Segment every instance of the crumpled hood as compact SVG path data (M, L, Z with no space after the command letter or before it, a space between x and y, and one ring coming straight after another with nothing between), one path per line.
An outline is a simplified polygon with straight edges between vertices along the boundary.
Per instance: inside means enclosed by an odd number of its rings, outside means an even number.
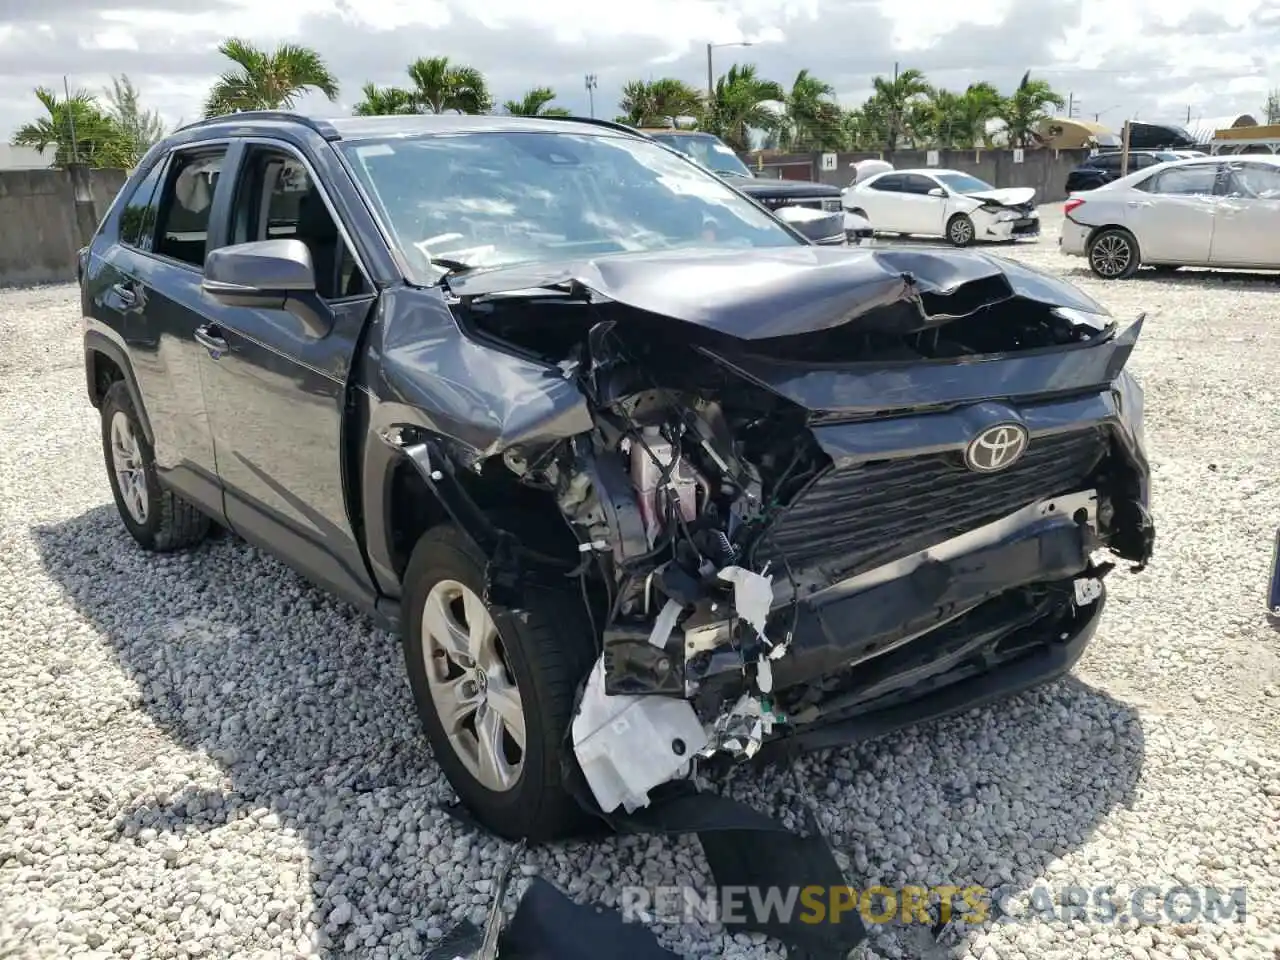
M1032 202L1036 192L1034 188L1004 188L978 192L972 192L964 195L975 199L994 202L1006 206L1016 206Z
M1109 313L1102 305L1066 282L1016 262L977 251L918 248L797 247L750 249L700 248L606 256L586 260L518 265L473 272L447 280L452 293L463 299L549 288L578 288L637 309L689 323L712 332L746 340L791 336L824 330L857 320L886 305L928 297L945 314L945 297L968 284L1002 277L1002 282L985 284L982 299L964 298L964 314L1015 296L1103 316Z

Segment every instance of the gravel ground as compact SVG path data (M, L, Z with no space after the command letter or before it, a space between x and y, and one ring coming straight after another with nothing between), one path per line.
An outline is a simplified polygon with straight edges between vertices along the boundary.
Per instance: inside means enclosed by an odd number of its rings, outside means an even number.
M249 957L417 957L457 918L483 910L501 846L441 817L432 807L451 796L418 732L396 642L268 557L227 536L188 556L146 557L129 542L110 502L94 413L85 400L75 291L60 287L0 293L0 703L0 956ZM798 780L843 857L853 884L945 883L999 887L1015 906L1067 887L1113 886L1119 899L1138 887L1247 887L1247 918L1200 923L1177 901L1183 923L1035 917L958 928L954 939L935 946L925 927L877 926L861 957L1280 958L1280 635L1262 610L1270 544L1280 517L1279 279L1194 272L1103 285L1056 252L1055 210L1046 208L1046 239L1012 254L1070 277L1123 316L1148 311L1148 327L1131 363L1146 389L1159 553L1142 576L1116 571L1101 632L1071 679L993 708L804 761ZM578 898L616 903L621 884L708 883L697 842L641 838L528 851L521 873L539 872ZM655 927L664 943L686 956L775 957L779 945L697 920ZM737 795L771 804L786 771L736 776Z

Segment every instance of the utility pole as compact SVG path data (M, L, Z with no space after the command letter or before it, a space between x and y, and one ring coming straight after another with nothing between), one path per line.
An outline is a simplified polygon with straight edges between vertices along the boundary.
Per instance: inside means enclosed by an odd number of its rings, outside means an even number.
M706 48L707 88L708 103L714 98L714 88L712 58L713 43L707 43Z
M1126 176L1129 171L1129 154L1131 135L1131 122L1127 118L1124 122L1122 130L1121 159L1121 177Z
M589 111L591 119L595 119L594 106L594 91L598 85L598 80L597 75L593 73L585 74L585 87L587 91L589 99Z
M1186 123L1188 125L1190 125L1191 121L1192 108L1190 104L1187 106Z
M1075 116L1075 107L1074 92L1069 92L1067 108L1067 118L1072 120Z
M890 119L890 136L889 153L892 157L897 145L899 120L899 112L897 100L897 86L899 75L899 63L895 60L894 65L893 85L894 87L894 103Z
M72 163L79 163L77 135L75 125L74 111L72 107L67 76L64 75L65 108L67 113L69 130L72 146Z

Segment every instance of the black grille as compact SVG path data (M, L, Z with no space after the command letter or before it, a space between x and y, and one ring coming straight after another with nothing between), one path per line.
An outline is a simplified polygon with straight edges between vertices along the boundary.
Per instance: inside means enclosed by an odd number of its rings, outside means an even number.
M968 471L958 453L871 462L828 471L807 488L775 523L771 534L758 550L757 561L783 556L794 570L821 568L830 576L848 576L892 561L996 520L1041 499L1080 490L1105 454L1108 441L1097 429L1032 439L1023 457L1006 471L984 474Z

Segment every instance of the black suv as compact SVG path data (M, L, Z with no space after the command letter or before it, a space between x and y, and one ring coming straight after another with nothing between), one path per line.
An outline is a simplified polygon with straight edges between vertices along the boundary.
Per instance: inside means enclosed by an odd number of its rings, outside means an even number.
M734 187L774 212L816 243L827 245L858 244L872 237L871 225L859 222L846 229L841 190L831 185L807 181L756 176L731 147L714 135L703 131L657 128L640 130L653 139L687 156L731 183Z
M1107 152L1091 157L1072 170L1068 175L1065 189L1068 194L1073 192L1091 190L1120 178L1122 166L1122 154L1118 152ZM1132 173L1160 163L1180 159L1177 154L1166 151L1130 151L1128 172Z
M1098 304L1062 281L980 253L932 249L840 250L813 245L700 167L626 128L591 121L478 116L352 118L323 122L278 113L246 113L189 125L151 149L123 189L80 259L87 389L100 415L106 472L125 529L147 551L194 547L219 523L400 633L412 693L440 766L477 818L507 836L549 837L576 829L584 814L620 818L680 787L694 757L745 758L764 748L821 748L959 710L1063 674L1097 628L1108 564L1092 558L1101 546L1141 566L1151 553L1140 389L1123 369L1141 322L1121 330Z

